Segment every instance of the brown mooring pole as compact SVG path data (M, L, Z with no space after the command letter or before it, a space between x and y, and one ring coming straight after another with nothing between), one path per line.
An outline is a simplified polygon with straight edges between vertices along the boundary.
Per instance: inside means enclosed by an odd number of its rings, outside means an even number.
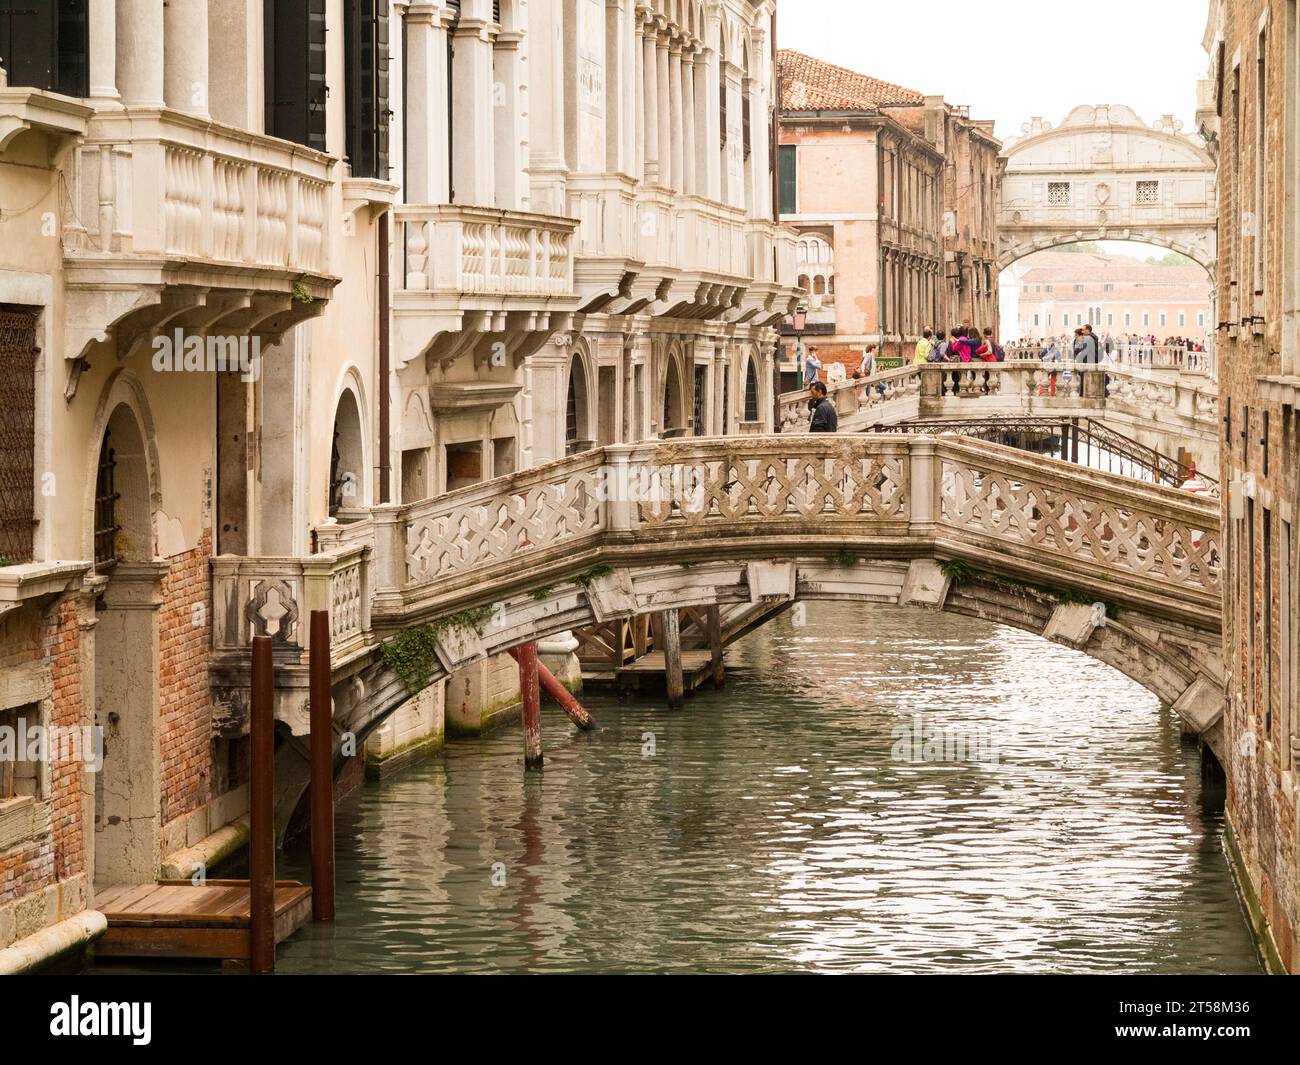
M725 668L722 639L721 620L721 609L716 604L706 607L706 622L708 643L711 657L712 681L715 688L723 688L725 681Z
M255 974L274 972L275 960L274 916L275 900L275 852L273 809L273 778L274 732L272 638L256 635L252 641L252 659L250 713L250 823L249 868L250 892L249 957L250 971Z
M665 659L665 678L668 708L673 710L680 709L684 703L684 691L681 650L680 620L678 609L663 610L663 647Z
M593 727L593 722L589 714L566 687L554 675L545 664L538 660L537 670L540 689L556 702L565 713L581 730L588 731ZM508 652L518 663L520 659L519 648L512 648Z
M318 610L310 614L309 687L310 709L310 803L313 920L318 922L334 920L335 915L335 878L331 664L329 616L328 611Z
M519 646L515 655L519 668L526 769L541 768L544 762L540 719L540 698L536 641L531 641Z

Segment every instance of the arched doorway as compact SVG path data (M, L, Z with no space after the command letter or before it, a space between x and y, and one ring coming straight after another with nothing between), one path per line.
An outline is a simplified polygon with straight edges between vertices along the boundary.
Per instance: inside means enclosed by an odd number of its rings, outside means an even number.
M588 450L595 446L590 429L590 396L585 363L581 354L575 352L570 361L566 397L565 440L565 454L573 454Z
M344 511L364 506L365 460L362 421L355 393L346 387L339 397L333 426L329 487L329 514L333 517Z
M94 778L95 813L94 878L97 885L155 881L161 858L160 802L159 637L160 587L167 565L154 559L151 457L137 415L123 402L109 416L95 456L92 538L98 595L94 633L94 719L102 745L103 766Z
M678 435L687 425L685 395L679 358L669 355L665 376L662 430L664 435L671 434Z

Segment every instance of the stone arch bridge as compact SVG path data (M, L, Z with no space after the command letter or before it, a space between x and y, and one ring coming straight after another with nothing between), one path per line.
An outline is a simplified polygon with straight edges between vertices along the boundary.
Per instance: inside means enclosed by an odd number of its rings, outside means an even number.
M999 268L1005 268L1024 256L1059 245L1091 240L1132 240L1156 245L1187 255L1215 276L1217 217L1216 165L1202 138L1182 132L1182 123L1169 115L1148 126L1128 106L1077 106L1059 127L1037 117L1023 127L1024 136L1006 141L1002 157L1003 170L999 208Z
M254 634L274 635L278 648L277 717L290 737L278 754L279 818L286 822L308 778L298 738L306 735L306 620L309 609L330 608L336 728L361 742L418 689L477 659L565 630L668 608L798 600L853 599L942 609L1012 625L1076 647L1127 674L1181 712L1187 730L1218 746L1222 711L1219 503L1182 492L1040 459L1004 447L952 437L892 435L782 436L683 440L602 448L415 504L377 508L362 521L320 530L322 553L305 560L214 559L214 680L226 735L246 728L248 640ZM411 641L404 680L382 649Z

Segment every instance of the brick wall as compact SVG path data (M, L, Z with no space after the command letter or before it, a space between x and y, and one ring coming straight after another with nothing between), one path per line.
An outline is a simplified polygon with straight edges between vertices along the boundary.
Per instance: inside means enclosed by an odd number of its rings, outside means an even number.
M211 603L209 561L212 543L210 530L205 532L197 548L173 557L164 583L160 619L159 703L160 707L161 765L160 817L163 825L198 808L210 800L215 753L211 735L211 699L208 671L208 654L211 644L210 625Z
M1297 731L1297 636L1284 640L1284 615L1298 628L1296 586L1286 587L1284 560L1294 576L1300 563L1296 550L1297 490L1300 388L1268 382L1282 374L1285 336L1283 280L1283 213L1297 208L1286 192L1283 146L1297 135L1286 127L1287 6L1279 0L1226 0L1222 5L1225 67L1220 108L1218 316L1222 478L1235 484L1244 515L1235 521L1226 509L1224 654L1230 675L1225 719L1229 817L1250 882L1285 967L1300 972L1297 927L1300 920L1292 743ZM1265 56L1268 79L1263 133L1265 202L1260 203L1256 185L1257 103L1256 92L1261 16L1267 11ZM1244 213L1258 219L1262 211L1268 221L1248 228L1241 225ZM1292 529L1289 559L1282 558L1287 528ZM1256 276L1256 254L1263 250L1263 277ZM1231 67L1234 54L1240 56L1239 81ZM1254 481L1253 501L1246 498L1246 482ZM1233 104L1233 85L1240 84L1236 108Z
M84 767L77 762L61 761L50 766L51 831L0 854L0 905L85 871L84 834L81 799ZM51 726L78 727L85 722L80 660L81 641L75 600L67 596L42 616L26 609L17 611L0 630L0 670L41 663L48 663L54 683L49 722Z

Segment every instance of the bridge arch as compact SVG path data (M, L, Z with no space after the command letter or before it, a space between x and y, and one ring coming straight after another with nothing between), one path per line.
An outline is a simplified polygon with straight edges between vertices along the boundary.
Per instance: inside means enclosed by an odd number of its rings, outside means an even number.
M1038 117L1023 126L1023 136L1006 141L1002 157L1003 176L999 209L999 268L1004 268L1034 252L1083 241L1105 240L1147 243L1181 253L1201 265L1214 278L1217 261L1217 167L1202 138L1182 132L1182 123L1168 115L1149 125L1124 105L1077 106L1059 127Z
M749 557L718 560L714 551L712 561L639 565L633 560L598 578L532 586L496 603L482 634L461 630L443 645L467 655L462 663L440 661L432 668L423 686L442 681L452 670L488 654L497 654L530 640L541 640L560 632L656 610L786 600L791 602L844 601L930 608L1022 630L1079 651L1117 670L1181 713L1186 731L1197 736L1222 761L1221 682L1213 673L1219 656L1218 634L1125 609L1099 625L1091 625L1093 608L1068 601L1071 593L1028 587L994 573L969 569L949 578L933 559L823 557L803 555L777 559ZM355 736L357 748L413 695L413 689L377 657L347 679L334 684L335 717L341 733ZM284 745L276 767L277 785L286 804L276 810L278 831L283 836L300 805L308 783L305 763L294 745Z

